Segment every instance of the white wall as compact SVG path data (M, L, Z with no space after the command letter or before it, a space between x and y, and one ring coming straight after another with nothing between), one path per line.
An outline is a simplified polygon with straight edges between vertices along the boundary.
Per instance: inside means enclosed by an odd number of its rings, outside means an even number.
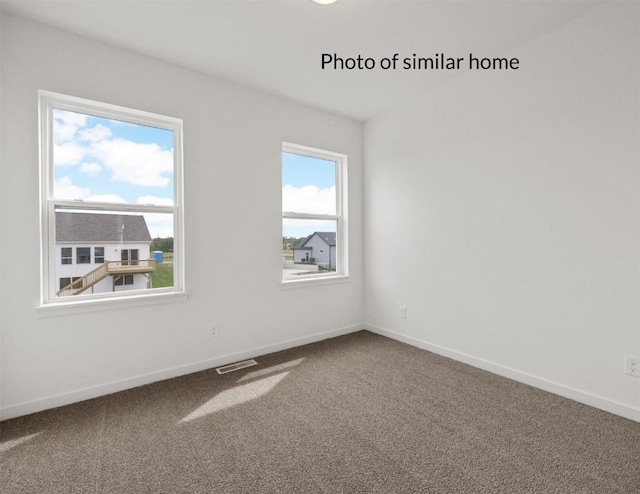
M1 195L3 312L2 317L2 405L4 418L217 364L246 354L259 353L359 328L362 321L362 176L362 124L249 90L153 60L4 14L2 22L2 186ZM184 119L185 169L186 278L189 301L119 310L47 317L38 317L39 271L37 96L38 88L177 117ZM349 155L351 282L300 289L282 289L280 149L283 140ZM333 309L320 314L313 310L319 297ZM207 337L212 323L218 324L218 338ZM255 238L265 245L260 256L255 255Z
M511 73L468 73L407 106L365 124L365 317L371 329L640 420L640 379L624 375L623 355L640 355L639 225L640 49L638 4L617 2L597 9L510 52L521 59L521 69ZM407 319L399 319L399 306L407 305Z

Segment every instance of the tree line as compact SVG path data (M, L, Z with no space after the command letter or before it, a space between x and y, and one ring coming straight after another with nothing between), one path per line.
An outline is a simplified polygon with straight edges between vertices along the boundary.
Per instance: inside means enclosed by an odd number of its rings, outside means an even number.
M162 238L158 237L153 239L150 245L151 251L173 252L173 241L174 241L173 237Z
M307 238L306 236L304 237L298 237L300 238L292 237L283 237L283 249L291 249L301 240Z

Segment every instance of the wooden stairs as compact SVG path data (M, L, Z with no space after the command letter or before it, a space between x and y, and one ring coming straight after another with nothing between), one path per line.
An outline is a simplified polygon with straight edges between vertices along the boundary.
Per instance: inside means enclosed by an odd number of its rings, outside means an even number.
M146 274L154 271L155 267L155 260L149 258L148 260L112 261L106 261L93 270L87 273L56 292L56 296L60 297L76 295L80 294L91 288L108 276L119 276L129 274Z

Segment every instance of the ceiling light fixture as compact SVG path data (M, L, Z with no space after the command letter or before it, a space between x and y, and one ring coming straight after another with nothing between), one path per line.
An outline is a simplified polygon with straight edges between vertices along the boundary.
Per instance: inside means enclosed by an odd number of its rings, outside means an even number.
M332 4L336 2L338 0L311 0L314 2L318 4L325 5Z

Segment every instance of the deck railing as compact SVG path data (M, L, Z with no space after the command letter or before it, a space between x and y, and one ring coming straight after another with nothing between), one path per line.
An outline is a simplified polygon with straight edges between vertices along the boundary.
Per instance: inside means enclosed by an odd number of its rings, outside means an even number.
M148 259L144 260L134 260L106 261L91 271L60 289L55 295L59 297L73 295L77 295L87 290L111 274L142 273L148 273L155 269L156 264L154 259Z
M131 260L109 261L105 261L106 264L108 264L108 270L110 271L123 269L124 270L129 270L133 271L137 269L143 270L147 269L154 269L156 264L154 259L143 259L139 260Z

